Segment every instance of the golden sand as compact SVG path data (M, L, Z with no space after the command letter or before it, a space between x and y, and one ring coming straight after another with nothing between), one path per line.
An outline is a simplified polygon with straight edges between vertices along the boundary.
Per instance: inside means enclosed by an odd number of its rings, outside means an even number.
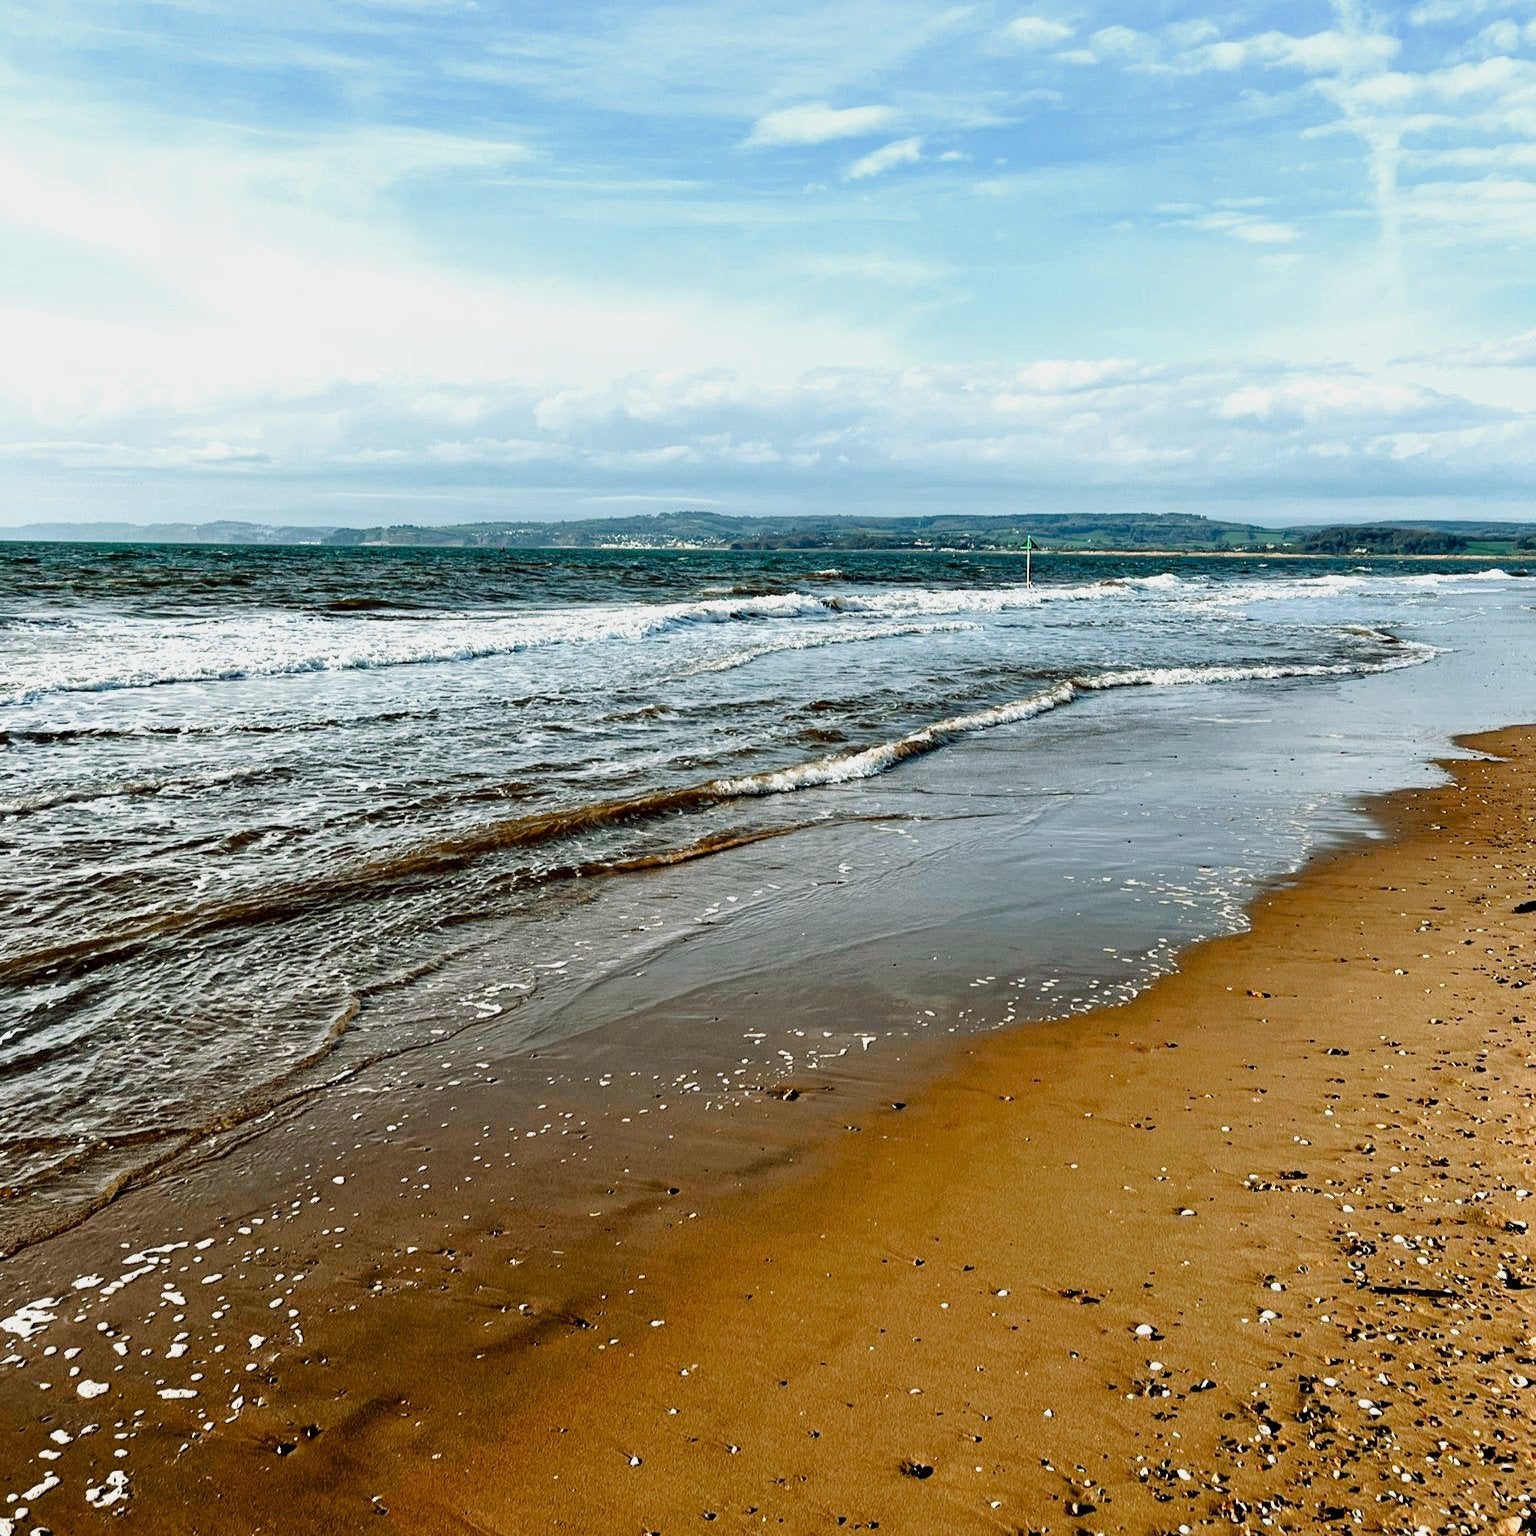
M448 1514L428 1484L419 1528L673 1533L701 1528L937 1532L1254 1530L1511 1531L1536 1528L1536 1399L1533 1122L1536 913L1515 913L1536 895L1536 737L1507 732L1477 743L1506 760L1456 763L1454 787L1398 797L1393 841L1329 859L1258 905L1250 934L1209 944L1133 1006L971 1045L942 1084L872 1118L811 1181L740 1201L706 1239L651 1254L644 1313L616 1299L595 1323L630 1346L598 1356L571 1339L567 1365L520 1406L500 1443L475 1447Z
M913 1532L1536 1531L1533 1165L1536 969L1536 802L1536 730L1479 738L1490 759L1454 763L1454 784L1384 801L1391 839L1332 855L1256 903L1251 933L1210 943L1128 1007L949 1045L945 1065L847 1124L816 1094L770 1106L815 1128L814 1148L685 1211L663 1197L560 1253L539 1272L466 1235L402 1288L382 1263L305 1300L303 1345L250 1376L246 1411L200 1437L135 1434L132 1495L104 1514L61 1505L52 1528L73 1533L117 1520L140 1532L683 1533L702 1529ZM500 1214L488 1183L474 1230L510 1243L528 1203Z

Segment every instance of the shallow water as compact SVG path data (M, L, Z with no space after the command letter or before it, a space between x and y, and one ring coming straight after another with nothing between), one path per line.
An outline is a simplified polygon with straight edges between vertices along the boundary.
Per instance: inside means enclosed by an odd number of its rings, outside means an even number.
M671 964L698 985L672 941L717 926L715 980L742 979L798 946L795 1017L833 1019L842 983L889 987L888 1012L923 1027L917 961L933 951L935 988L973 967L973 1028L1081 1008L1138 988L1192 938L1237 925L1245 896L1354 823L1349 796L1411 780L1449 732L1532 717L1530 581L1503 573L1313 562L1043 560L1031 591L1013 560L940 555L260 550L0 545L0 1129L12 1198L0 1238L62 1219L153 1160L325 1076L468 1029L546 1041L592 1027L582 999L643 962L653 1007ZM1011 935L1008 975L998 975L997 935Z

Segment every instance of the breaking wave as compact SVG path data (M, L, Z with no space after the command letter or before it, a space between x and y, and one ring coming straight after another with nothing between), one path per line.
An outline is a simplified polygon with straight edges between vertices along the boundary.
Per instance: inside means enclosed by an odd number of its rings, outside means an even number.
M1034 718L1073 703L1085 695L1122 688L1188 686L1288 679L1361 676L1421 664L1436 654L1435 648L1412 641L1390 659L1376 661L1141 668L1079 675L1061 679L1029 695L966 714L947 717L896 738L783 767L603 801L551 808L486 824L461 833L409 846L305 882L267 888L228 900L150 914L110 931L0 959L0 980L30 980L51 969L121 957L159 939L256 922L364 894L389 885L450 874L494 853L548 844L580 834L715 807L734 800L783 794L870 778L971 735Z
M844 644L969 631L979 627L972 623L957 621L873 627L849 633L817 634L800 636L747 648L701 662L682 670L678 675L686 677L733 670L766 656Z
M1326 576L1249 583L1215 590L1207 579L1164 574L1072 584L959 589L921 588L879 592L794 592L664 603L585 605L557 609L423 616L412 624L387 624L365 614L331 615L272 613L218 620L76 622L72 645L0 668L0 705L21 705L52 695L477 660L556 645L639 642L667 633L706 626L779 621L843 622L858 617L899 619L992 614L1055 603L1213 601L1226 605L1351 593L1389 583L1417 589L1511 579L1503 570L1397 577Z

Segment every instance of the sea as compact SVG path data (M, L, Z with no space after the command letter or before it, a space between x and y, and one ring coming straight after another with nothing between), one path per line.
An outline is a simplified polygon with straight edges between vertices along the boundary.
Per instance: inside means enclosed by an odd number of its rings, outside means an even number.
M711 984L769 976L781 1030L865 1050L894 1027L980 1031L1083 1010L1132 997L1198 939L1240 928L1253 894L1341 840L1379 835L1362 795L1434 781L1455 734L1536 719L1532 567L1422 562L1037 555L1029 584L1021 557L954 552L357 549L1 543L0 561L0 1252L62 1228L205 1142L291 1101L460 1037L503 1052L581 1037L640 999L656 1016L690 1019L707 1058ZM733 1031L711 1090L724 1108L746 1061ZM792 1054L761 1030L765 1068Z

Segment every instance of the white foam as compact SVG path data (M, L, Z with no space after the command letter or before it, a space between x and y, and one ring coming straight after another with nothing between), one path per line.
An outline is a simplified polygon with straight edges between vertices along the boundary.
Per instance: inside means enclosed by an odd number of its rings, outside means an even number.
M1476 572L1426 573L1408 575L1341 573L1213 584L1203 591L1207 599L1223 606L1242 606L1258 602L1287 601L1367 594L1389 598L1393 593L1434 591L1446 588L1471 590L1518 579L1505 571L1495 568Z
M1034 718L1073 702L1080 694L1135 687L1205 686L1255 681L1368 675L1422 664L1437 654L1434 647L1409 641L1393 659L1378 662L1172 667L1131 669L1078 676L1037 693L981 711L941 720L897 739L771 771L714 781L706 788L723 799L781 794L873 777L914 756L923 755L961 737Z
M52 694L122 690L157 686L473 660L555 645L615 642L634 644L670 631L705 625L756 621L833 620L852 612L963 612L984 597L989 610L1004 604L1003 594L945 593L918 589L864 599L796 593L739 599L707 599L684 603L587 605L478 615L449 614L407 623L270 612L194 620L81 619L64 647L32 650L12 659L0 679L0 705L29 703Z
M554 645L642 642L664 633L706 625L757 622L835 621L852 615L904 616L983 615L1056 603L1214 601L1224 605L1397 589L1428 589L1514 579L1498 569L1479 572L1406 576L1335 575L1229 583L1167 574L1087 583L964 589L905 587L873 592L791 593L666 603L596 604L552 608L440 614L429 618L398 620L261 610L209 618L144 619L83 615L74 618L67 645L29 649L7 659L0 674L0 705L27 703L55 694L472 660Z
M769 655L840 645L972 630L978 627L973 623L957 621L916 624L874 626L847 633L813 634L800 636L747 648L705 661L683 671L678 675L686 677L732 670Z
M1479 572L1427 573L1396 578L1405 586L1427 588L1468 585L1479 582L1499 582L1517 579L1513 574L1500 568L1490 568Z
M107 1509L129 1496L129 1473L120 1469L115 1469L107 1473L101 1484L86 1486L85 1497L88 1504L96 1509Z
M1346 677L1388 672L1421 664L1437 654L1436 648L1415 642L1405 642L1401 654L1389 660L1371 663L1305 663L1241 666L1204 666L1131 669L1105 673L1076 680L1085 691L1137 686L1166 687L1321 677Z
M45 1297L23 1305L13 1314L0 1320L0 1329L13 1334L22 1339L28 1339L45 1330L56 1318L56 1312L52 1310L61 1304L57 1298Z
M877 776L905 759L930 751L958 737L1030 718L1069 703L1078 691L1071 682L1064 682L1040 693L987 710L943 720L895 740L854 751L807 762L785 769L714 781L710 787L724 798L771 795Z

